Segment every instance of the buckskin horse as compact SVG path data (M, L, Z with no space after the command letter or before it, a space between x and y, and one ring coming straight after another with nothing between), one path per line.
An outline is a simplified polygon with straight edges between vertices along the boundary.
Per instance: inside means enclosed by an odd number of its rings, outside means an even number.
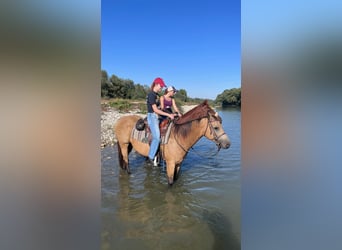
M203 136L212 141L214 141L220 151L220 148L227 149L230 145L230 141L228 136L222 128L222 119L208 104L206 100L205 101L184 114L180 119L175 119L170 125L171 127L169 135L168 142L160 145L161 154L166 163L166 168L168 183L171 186L177 178L178 178L182 162L192 146ZM120 118L114 126L114 131L117 137L117 143L119 163L121 168L125 170L130 174L129 161L129 154L133 148L141 155L148 157L149 148L149 144L133 138L132 136L132 132L137 122L141 117L137 115L128 115Z

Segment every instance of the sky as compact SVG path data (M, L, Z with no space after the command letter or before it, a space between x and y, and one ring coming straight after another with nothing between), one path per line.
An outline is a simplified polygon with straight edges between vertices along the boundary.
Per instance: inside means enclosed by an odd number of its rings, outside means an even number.
M241 26L240 1L212 0L102 0L101 5L101 69L107 71L109 77L114 74L120 78L132 80L135 84L150 85L156 77L161 77L168 86L172 85L177 89L185 89L189 97L214 99L226 89L237 88L241 87Z

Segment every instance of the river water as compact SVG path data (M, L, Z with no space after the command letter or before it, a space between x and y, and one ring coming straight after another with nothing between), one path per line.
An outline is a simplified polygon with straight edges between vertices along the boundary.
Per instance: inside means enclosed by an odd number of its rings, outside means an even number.
M131 176L129 176L118 167L117 150L116 146L103 148L101 152L102 161L101 180L102 205L101 212L102 227L101 238L101 249L141 249L175 249L179 250L192 249L196 250L217 249L241 250L240 237L240 141L240 128L241 114L240 109L232 108L218 109L218 111L223 120L223 126L231 141L231 147L225 150L221 149L218 153L215 144L205 138L200 139L186 157L182 164L180 177L170 189L167 184L166 171L164 167L146 167L144 163L146 159L133 151L130 155Z

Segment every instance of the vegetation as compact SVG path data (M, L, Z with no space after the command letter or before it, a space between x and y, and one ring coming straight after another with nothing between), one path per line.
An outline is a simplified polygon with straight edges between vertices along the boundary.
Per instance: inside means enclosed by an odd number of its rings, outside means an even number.
M147 95L150 90L150 86L139 84L140 83L135 84L132 80L128 79L122 79L115 75L109 77L106 71L102 69L101 76L101 98L107 100L108 100L108 105L115 107L122 112L136 108L141 110L142 112L146 112L146 105L145 101ZM220 94L219 94L215 100L208 100L210 105L229 106L241 106L241 88L234 88L229 90L225 90ZM189 98L185 89L179 89L175 95L175 99L178 106L186 105L199 104L205 100L201 98Z
M225 90L220 94L216 97L215 102L217 104L223 106L221 107L230 106L241 106L241 88L232 88L234 89Z
M111 99L104 103L103 106L107 106L112 107L114 108L120 112L126 113L126 112L134 110L137 110L142 113L146 113L147 111L146 101L140 101L125 99L117 98L113 98L115 99Z

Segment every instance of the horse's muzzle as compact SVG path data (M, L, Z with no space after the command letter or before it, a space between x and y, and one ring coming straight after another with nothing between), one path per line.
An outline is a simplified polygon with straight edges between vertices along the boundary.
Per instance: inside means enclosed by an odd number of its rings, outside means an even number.
M229 141L227 142L220 142L220 144L221 148L226 149L228 149L230 146L230 142Z
M226 133L224 133L222 134L216 138L217 145L219 148L228 149L230 146L230 141Z

